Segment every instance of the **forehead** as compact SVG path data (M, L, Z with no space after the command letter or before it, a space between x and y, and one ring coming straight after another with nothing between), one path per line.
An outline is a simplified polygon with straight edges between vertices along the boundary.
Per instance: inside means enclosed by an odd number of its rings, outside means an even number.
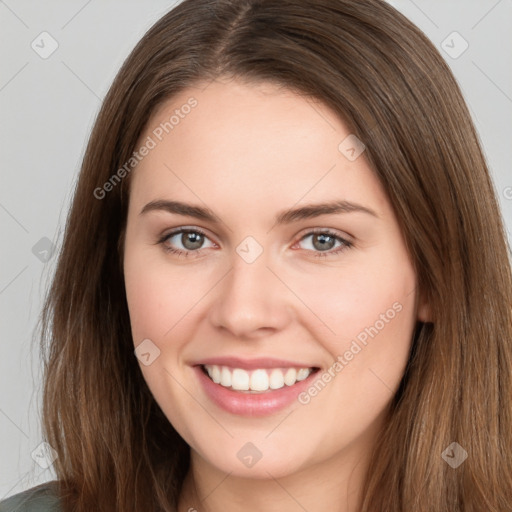
M248 149L252 146L261 147L262 143L279 145L285 142L295 142L293 149L297 152L298 146L310 141L309 150L321 143L337 146L336 142L340 135L349 132L344 123L338 116L319 100L307 97L270 83L249 84L233 80L229 81L218 80L186 89L162 104L153 115L146 129L147 134L163 130L162 137L166 139L179 139L179 142L193 141L216 142L227 137L231 142L231 149L238 146L242 149Z
M307 194L307 200L315 200L315 194L323 200L327 191L335 200L342 197L345 190L350 189L356 196L363 191L379 193L376 181L363 155L351 162L340 149L340 144L351 135L347 126L334 112L321 102L268 83L254 85L233 81L215 81L185 89L161 105L153 115L139 141L138 146L150 138L154 143L154 148L140 161L132 178L133 194L144 200L154 199L154 195L180 190L188 197L210 197L216 193L238 197L240 201L257 201L274 193L277 201L297 202Z

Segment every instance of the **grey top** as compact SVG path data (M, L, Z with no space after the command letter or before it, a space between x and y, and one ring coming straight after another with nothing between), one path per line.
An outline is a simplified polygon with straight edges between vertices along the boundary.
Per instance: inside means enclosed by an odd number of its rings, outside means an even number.
M54 493L50 484L44 483L9 497L0 502L0 512L61 512L61 508L59 504L59 499Z

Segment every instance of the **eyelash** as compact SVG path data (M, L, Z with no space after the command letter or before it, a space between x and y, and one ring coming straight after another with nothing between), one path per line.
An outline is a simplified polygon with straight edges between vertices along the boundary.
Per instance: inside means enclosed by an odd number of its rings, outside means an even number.
M315 228L300 238L299 242L312 235L318 234L322 234L330 236L341 242L341 246L336 249L332 249L329 251L312 251L315 252L314 257L328 257L336 255L354 246L353 243L341 237L328 229ZM190 229L180 228L162 236L157 243L162 245L165 252L174 254L179 257L183 256L188 257L191 252L198 256L202 253L204 249L190 250L184 251L180 249L175 249L165 245L165 242L177 234L188 233L197 233L209 238L205 232L198 228Z

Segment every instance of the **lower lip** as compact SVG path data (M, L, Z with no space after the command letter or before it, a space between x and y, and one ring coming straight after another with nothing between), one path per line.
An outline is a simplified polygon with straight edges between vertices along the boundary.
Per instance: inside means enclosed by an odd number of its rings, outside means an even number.
M242 391L235 391L213 382L204 372L201 366L195 366L194 369L208 397L217 405L226 411L236 415L249 416L253 417L270 415L285 408L295 401L300 393L310 386L313 380L318 375L319 371L312 372L307 378L291 386L284 385L282 388L259 393L246 393Z

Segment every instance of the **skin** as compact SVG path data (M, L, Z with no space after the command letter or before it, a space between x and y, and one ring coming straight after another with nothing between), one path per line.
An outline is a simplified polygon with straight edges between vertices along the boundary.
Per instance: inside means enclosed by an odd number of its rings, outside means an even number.
M326 510L356 511L369 453L406 367L415 322L429 320L429 310L416 289L416 276L390 203L363 154L351 162L337 147L351 132L329 107L270 84L251 85L224 79L187 89L164 104L154 113L140 142L192 96L199 102L142 160L133 172L124 251L124 273L134 346L149 338L161 353L148 367L139 363L148 386L168 419L191 447L191 465L180 500L179 510L239 511L277 511L318 510L318 502ZM190 364L204 357L235 355L246 358L265 356L306 361L327 371L358 335L398 302L402 308L306 406L296 401L279 413L257 418L240 417L222 410L206 397ZM361 212L329 214L276 226L273 218L284 209L338 199L348 200L374 210L377 217ZM157 210L139 215L145 204L158 199L177 200L209 208L223 221L219 224ZM158 238L178 227L200 228L207 233L202 244L187 243L186 237L176 235L166 241L167 246L192 252L188 257L167 253ZM329 229L353 244L339 253L316 257L339 249L340 240L320 247L311 229ZM264 252L250 265L235 250L247 236L253 236ZM263 457L249 469L236 456L246 442L254 443ZM199 256L192 254L195 246L203 249Z

